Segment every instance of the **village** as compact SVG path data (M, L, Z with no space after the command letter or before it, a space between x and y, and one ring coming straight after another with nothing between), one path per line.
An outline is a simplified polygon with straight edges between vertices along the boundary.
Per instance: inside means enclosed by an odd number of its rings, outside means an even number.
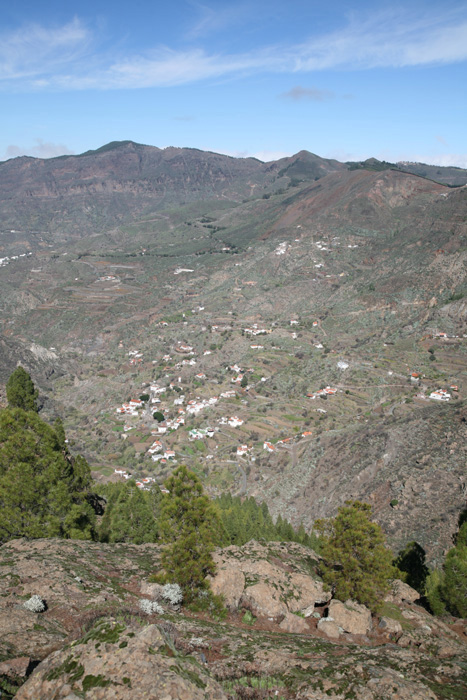
M252 356L253 367L235 362L224 367L223 382L210 378L209 367L213 366L213 350L204 349L198 352L194 345L178 339L157 359L145 360L145 352L136 348L127 349L127 361L131 367L142 370L150 364L157 368L154 380L141 383L141 393L115 408L115 415L124 420L120 438L126 442L132 434L143 433L147 435L144 444L138 439L139 459L132 470L114 467L114 477L122 479L135 478L138 488L149 489L154 482L160 485L173 467L181 462L196 466L206 474L229 470L234 483L236 475L254 470L257 462L262 462L288 453L293 462L297 457L297 450L312 444L314 437L329 429L329 417L335 431L336 407L344 401L348 403L350 394L355 392L356 386L344 380L358 365L349 358L334 359L336 384L323 384L304 393L300 399L304 415L317 417L307 419L303 425L294 425L292 434L287 435L284 426L279 424L268 434L258 420L258 402L264 404L262 390L271 386L271 376L261 375ZM430 383L423 372L408 370L407 374L387 370L388 392L394 386L404 386L391 383L405 381L414 401L447 402L459 396L459 385L454 383L430 389ZM304 331L299 318L292 318L288 323L290 330L275 324L268 328L258 322L238 327L239 336L263 335L269 338L268 346L248 343L249 351L278 352L275 342L287 334L294 342ZM311 348L322 350L324 345L314 337L308 342ZM443 340L448 339L447 333L435 331L430 339ZM320 331L320 319L310 322L310 332ZM220 324L213 323L208 333L219 333ZM206 306L199 304L191 313L202 314ZM235 326L232 321L223 331L231 333ZM163 329L173 325L163 321L156 324ZM320 404L308 412L306 401L311 406L321 399ZM357 420L370 420L363 415L356 415Z

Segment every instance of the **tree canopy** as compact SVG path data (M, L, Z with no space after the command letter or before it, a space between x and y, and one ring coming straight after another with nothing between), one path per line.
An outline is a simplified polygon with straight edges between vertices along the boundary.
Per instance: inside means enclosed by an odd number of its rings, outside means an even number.
M467 510L460 517L460 527L455 537L455 545L447 553L442 570L435 569L430 574L427 580L427 599L434 614L442 614L448 611L456 616L467 617L467 522L465 518Z
M228 493L222 495L213 502L218 506L221 519L227 534L229 544L243 545L252 539L272 541L295 541L319 551L319 541L316 536L307 534L302 525L297 531L286 519L279 516L274 524L274 522L265 501L259 505L253 497L242 500L239 496L233 496Z
M10 376L6 385L6 393L9 406L13 408L20 408L26 411L37 411L37 404L38 392L29 374L25 371L23 367L18 366Z
M207 589L206 577L214 573L215 566L212 554L215 547L224 543L226 539L222 524L216 508L203 491L201 483L197 476L185 466L179 466L165 482L168 493L163 496L159 528L162 540L165 544L161 560L168 580L179 583L184 593L184 597L189 603L200 590Z
M158 525L157 520L159 513L162 495L158 486L154 486L150 491L143 491L138 488L134 480L130 480L124 483L110 484L105 489L107 503L99 530L99 537L102 542L131 542L137 544L149 542L155 542L158 538Z
M336 597L344 601L349 598L368 606L372 611L376 611L389 587L390 579L395 577L397 571L392 564L392 552L384 546L385 537L380 526L371 521L371 505L357 501L346 501L344 506L339 507L336 518L316 521L315 528L322 533L321 550L323 561L320 565L323 580L334 587Z
M8 408L0 411L0 543L16 537L60 537L83 539L91 538L94 533L95 516L89 466L81 456L72 457L66 447L62 430L57 431L40 418L37 413L19 408Z

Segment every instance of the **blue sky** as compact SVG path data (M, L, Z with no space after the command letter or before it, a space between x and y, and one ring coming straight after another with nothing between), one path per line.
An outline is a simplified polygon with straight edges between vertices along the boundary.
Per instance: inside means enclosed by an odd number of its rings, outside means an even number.
M88 0L16 0L0 8L0 160L25 154L41 157L83 152L114 140L128 139L160 147L184 146L270 160L305 149L322 156L348 160L376 157L392 161L411 160L467 167L467 2L408 1L398 3L307 0L215 0L129 1Z

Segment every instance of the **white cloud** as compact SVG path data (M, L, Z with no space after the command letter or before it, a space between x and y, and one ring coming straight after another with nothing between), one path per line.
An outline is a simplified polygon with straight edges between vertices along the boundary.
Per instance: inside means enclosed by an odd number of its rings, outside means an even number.
M268 162L278 160L293 155L292 151L269 150L255 151L250 151L246 150L242 151L237 150L213 149L206 149L219 153L238 158L255 158L264 162Z
M43 75L50 72L55 74L59 73L62 67L83 58L89 50L91 42L91 34L76 17L70 22L60 27L44 27L37 24L32 24L21 28L14 32L0 34L0 81L16 81Z
M446 7L441 7L436 15L433 11L415 15L403 10L380 13L364 18L353 16L344 27L320 36L312 36L306 41L296 45L264 46L239 54L215 54L202 47L179 50L163 47L142 51L137 55L115 56L99 53L96 36L77 18L61 27L49 28L33 25L0 37L0 86L28 89L124 89L175 86L203 80L224 78L263 72L301 74L332 69L369 69L377 67L401 67L452 63L467 60L467 24L464 7L449 11ZM201 6L203 16L195 33L200 36L220 22L226 24L229 18L215 13L209 8ZM321 99L325 92L312 88L296 88L288 95L293 99Z
M447 154L414 154L402 159L398 160L403 161L415 162L446 167L451 166L467 169L467 154L461 154L449 153Z
M29 147L24 147L13 144L9 145L6 149L3 158L0 160L5 160L25 155L40 158L50 158L62 155L72 155L73 153L66 145L49 142L45 142L41 139L37 138L34 145Z
M375 157L379 160L393 163L414 162L448 167L453 166L467 169L467 154L457 153L446 153L442 154L407 152L397 152L386 150L375 152L362 151L357 153L336 149L322 154L323 157L329 158L333 158L342 162L357 161L363 161L371 157Z

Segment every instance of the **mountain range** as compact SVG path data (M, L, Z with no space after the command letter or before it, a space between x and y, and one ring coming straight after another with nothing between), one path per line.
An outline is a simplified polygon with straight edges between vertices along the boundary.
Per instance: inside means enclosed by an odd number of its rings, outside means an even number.
M122 140L87 153L44 160L21 156L0 164L0 378L4 385L18 361L26 367L39 387L44 416L62 416L75 449L87 455L97 480L115 479L116 468L162 482L171 469L172 460L154 462L148 452L158 426L147 407L130 418L115 411L124 403L159 386L166 421L173 421L183 406L185 424L162 435L164 449L197 471L212 495L228 490L267 501L271 511L310 529L316 517L332 515L348 497L370 502L395 551L414 539L426 549L430 562L438 563L451 542L466 495L465 352L466 348L465 243L467 224L467 170L410 163L342 163L305 152L267 163L184 148L159 149ZM191 414L188 406L214 398L218 401ZM223 421L234 415L242 421L236 428ZM202 431L208 427L218 428L212 438ZM188 430L201 431L194 442Z

